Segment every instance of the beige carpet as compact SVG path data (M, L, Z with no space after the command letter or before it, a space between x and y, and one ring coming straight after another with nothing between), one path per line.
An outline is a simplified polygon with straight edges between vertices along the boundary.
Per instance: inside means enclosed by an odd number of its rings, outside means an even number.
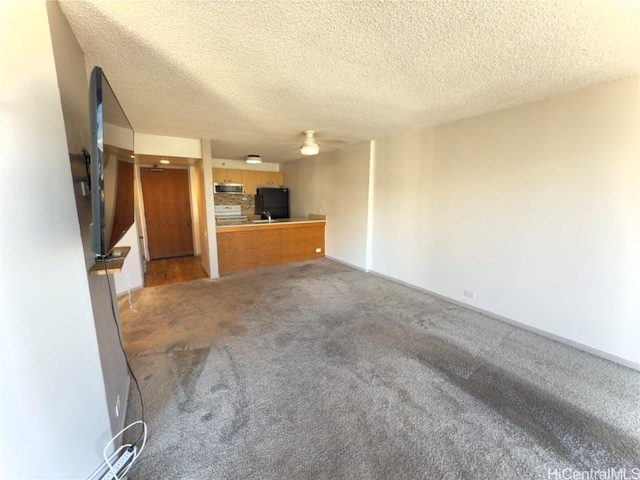
M132 294L136 315L122 298L120 306L125 345L143 390L150 432L149 444L129 479L415 479L485 479L548 478L557 469L580 471L640 467L640 373L372 275L323 259L232 275L219 280L205 280L143 289ZM140 411L132 388L128 418L133 419Z

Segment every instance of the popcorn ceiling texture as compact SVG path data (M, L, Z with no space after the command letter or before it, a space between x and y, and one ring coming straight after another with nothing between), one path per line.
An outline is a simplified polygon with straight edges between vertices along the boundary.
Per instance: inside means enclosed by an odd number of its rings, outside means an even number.
M403 130L448 122L565 93L640 73L640 3L636 0L608 1L497 1L493 0L400 2L323 0L246 2L224 1L195 2L179 1L154 2L62 1L61 6L86 55L87 69L101 65L136 131L149 134L212 139L214 157L240 159L255 152L271 163L298 159L303 129L314 129L325 152L343 142L351 143L384 137Z

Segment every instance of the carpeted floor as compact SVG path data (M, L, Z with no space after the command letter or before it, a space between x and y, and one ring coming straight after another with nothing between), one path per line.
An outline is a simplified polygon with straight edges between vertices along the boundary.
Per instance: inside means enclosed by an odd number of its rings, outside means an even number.
M133 293L134 314L123 297L119 303L125 345L142 388L150 432L149 443L129 479L468 479L563 478L556 469L570 468L572 472L626 468L628 476L640 463L640 373L383 279L325 259L246 272L215 280L205 280L148 288ZM137 418L140 409L132 386L127 420Z

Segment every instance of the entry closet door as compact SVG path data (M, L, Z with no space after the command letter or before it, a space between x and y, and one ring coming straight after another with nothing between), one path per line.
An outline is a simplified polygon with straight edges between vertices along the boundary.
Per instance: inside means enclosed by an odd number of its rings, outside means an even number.
M190 255L193 255L193 238L190 202L188 169L166 169L162 171L153 171L149 168L140 168L148 247L150 259L156 259Z

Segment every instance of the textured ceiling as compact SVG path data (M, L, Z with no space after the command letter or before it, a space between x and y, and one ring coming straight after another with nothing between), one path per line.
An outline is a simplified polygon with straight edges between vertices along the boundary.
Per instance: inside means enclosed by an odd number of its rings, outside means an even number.
M402 130L448 122L560 94L640 73L640 0L474 1L255 1L61 1L62 9L86 55L88 69L97 64L103 68L136 132L192 138L211 138L214 157L241 159L248 154L260 154L266 162L281 162L298 158L304 130L315 129L323 151L348 143L384 137Z

